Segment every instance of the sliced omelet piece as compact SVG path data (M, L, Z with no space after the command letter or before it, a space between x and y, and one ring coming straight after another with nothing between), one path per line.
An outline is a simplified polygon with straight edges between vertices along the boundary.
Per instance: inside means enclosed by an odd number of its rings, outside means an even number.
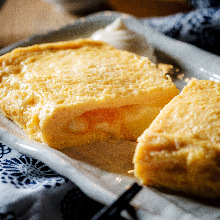
M112 137L114 138L134 140L139 136L152 121L156 117L159 112L174 96L178 94L178 90L169 77L163 71L159 71L153 63L148 59L126 51L116 49L106 43L90 40L92 39L78 39L73 41L52 43L36 45L22 48L18 48L0 57L0 107L4 115L12 120L25 130L30 137L36 140L44 143L54 148L63 148L101 140Z
M138 143L134 157L135 171L135 175L140 179L143 184L157 187L161 187L205 197L220 197L220 82L215 82L207 80L193 80L183 89L181 93L177 96L164 108L146 131L138 139Z

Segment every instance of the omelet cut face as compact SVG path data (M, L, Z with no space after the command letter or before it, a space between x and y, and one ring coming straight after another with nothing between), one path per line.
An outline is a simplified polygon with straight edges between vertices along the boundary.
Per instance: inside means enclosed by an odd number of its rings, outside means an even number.
M181 93L177 96L163 109L145 132L138 139L138 143L134 158L135 170L135 174L141 181L144 184L157 187L161 187L183 192L189 194L205 197L220 198L220 107L220 83L207 80L193 80L183 89Z
M147 58L143 58L129 52L116 49L108 44L87 39L80 39L72 41L44 44L21 48L16 49L11 52L0 57L0 106L3 114L7 117L11 119L27 132L29 136L54 148L62 148L96 141L112 137L118 138L135 140L144 130L156 116L159 112L174 96L178 94L178 90L169 78L163 72L158 70L154 64Z

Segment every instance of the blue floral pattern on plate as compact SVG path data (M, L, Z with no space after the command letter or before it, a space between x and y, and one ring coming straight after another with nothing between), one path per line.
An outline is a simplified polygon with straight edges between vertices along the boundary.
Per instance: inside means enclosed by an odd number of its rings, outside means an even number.
M218 0L188 0L186 1L194 7L197 8L202 8L215 7L220 5L220 1Z
M164 17L143 19L144 23L149 25L160 32L166 35L171 37L194 45L200 48L213 53L220 56L220 40L219 42L220 34L220 28L219 24L220 20L220 6L217 7L199 8L193 11L186 13L181 13L174 15Z
M20 158L15 158L0 160L0 181L3 183L9 183L13 184L16 188L35 188L41 186L48 188L60 186L63 183L68 181L68 179L56 173L43 163L33 158L22 155Z
M5 145L1 143L0 144L0 159L3 158L4 155L7 154L11 152L11 148L10 148Z

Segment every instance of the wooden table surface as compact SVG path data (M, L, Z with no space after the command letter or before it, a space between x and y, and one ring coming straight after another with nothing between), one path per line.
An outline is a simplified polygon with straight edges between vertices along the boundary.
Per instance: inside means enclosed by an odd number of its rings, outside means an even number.
M29 37L34 34L38 34L48 32L46 31L57 29L71 23L76 19L88 14L75 14L66 12L56 11L53 5L42 0L6 0L3 5L0 11L0 25L1 29L0 34L0 47L4 47L22 39ZM100 5L100 7L96 11L111 10L128 13L138 17L162 16L184 11L190 10L190 7L182 0L107 0L105 4ZM5 0L1 0L0 4Z

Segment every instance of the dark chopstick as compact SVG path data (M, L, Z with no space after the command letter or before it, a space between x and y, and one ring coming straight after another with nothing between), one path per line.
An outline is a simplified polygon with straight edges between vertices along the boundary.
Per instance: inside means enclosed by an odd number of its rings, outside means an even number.
M129 207L129 203L132 199L142 188L142 186L141 186L136 183L135 183L126 191L115 201L111 204L107 206L106 206L102 209L94 216L90 219L93 220L101 220L116 219L113 217L119 216L122 210L126 209Z

